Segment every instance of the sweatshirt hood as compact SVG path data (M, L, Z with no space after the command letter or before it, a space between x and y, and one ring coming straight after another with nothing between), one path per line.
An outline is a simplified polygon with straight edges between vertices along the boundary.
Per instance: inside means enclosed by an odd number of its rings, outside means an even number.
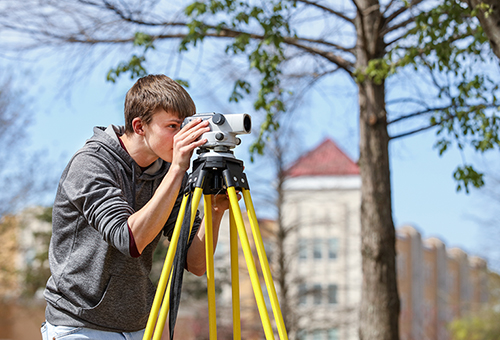
M102 127L98 126L94 127L94 134L91 138L87 140L85 146L94 147L96 144L110 152L116 156L111 161L116 162L118 161L127 174L133 177L133 181L137 180L144 181L151 181L164 176L168 171L171 164L159 158L151 165L147 169L143 171L140 167L121 145L119 140L119 136L123 135L125 130L123 126L116 126L111 124L107 127Z

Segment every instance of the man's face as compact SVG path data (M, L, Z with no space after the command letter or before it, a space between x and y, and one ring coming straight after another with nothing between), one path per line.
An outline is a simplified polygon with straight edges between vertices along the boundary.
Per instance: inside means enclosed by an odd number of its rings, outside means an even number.
M153 154L167 162L172 162L173 152L173 138L180 130L183 120L176 115L167 112L160 108L153 116L151 122L147 125L144 126L145 137L145 141L149 147L150 150Z

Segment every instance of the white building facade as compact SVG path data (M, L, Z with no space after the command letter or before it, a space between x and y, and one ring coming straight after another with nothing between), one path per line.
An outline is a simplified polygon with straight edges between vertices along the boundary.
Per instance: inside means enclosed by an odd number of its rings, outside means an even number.
M361 279L360 223L359 215L361 182L357 166L330 140L325 140L320 146L297 161L288 171L288 178L284 184L285 196L283 211L285 226L296 228L288 239L286 248L290 250L291 270L294 282L292 296L297 296L296 311L299 316L297 339L326 340L350 340L358 339L358 308L360 300Z

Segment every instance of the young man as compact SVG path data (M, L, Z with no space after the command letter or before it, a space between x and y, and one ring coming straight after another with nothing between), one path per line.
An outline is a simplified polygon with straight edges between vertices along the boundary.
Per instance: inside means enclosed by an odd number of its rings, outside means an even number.
M195 113L195 106L191 98L181 86L164 75L150 75L138 80L125 96L125 127L94 128L94 135L72 158L61 177L53 209L53 231L49 253L51 272L44 294L47 303L46 322L42 328L43 339L118 339L142 339L156 289L149 279L153 254L162 234L171 237L178 212L193 150L207 142L199 137L209 130L207 121L195 120L181 129L184 118ZM186 269L198 276L205 273L204 223L197 216L191 239L191 244L188 251ZM224 195L214 197L213 212L214 246L217 241L219 225L223 214L230 204Z

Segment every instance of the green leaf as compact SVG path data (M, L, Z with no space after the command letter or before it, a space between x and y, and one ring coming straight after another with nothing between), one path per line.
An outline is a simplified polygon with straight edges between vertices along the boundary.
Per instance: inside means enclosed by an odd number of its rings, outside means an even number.
M182 86L186 88L189 88L190 86L189 81L177 78L178 79L174 79L174 81L175 81L181 85Z
M133 44L135 46L144 46L144 51L146 51L151 48L154 49L154 45L153 44L154 40L152 36L141 32L136 32Z
M143 76L147 75L147 71L143 65L145 58L144 56L139 56L133 55L128 62L121 62L115 69L111 68L108 72L106 80L115 83L117 78L123 73L129 72L131 79L143 77Z
M474 168L470 165L464 165L457 168L453 175L454 179L458 182L457 187L457 191L465 190L468 195L469 192L469 186L473 186L478 188L484 185L483 174L476 172Z

